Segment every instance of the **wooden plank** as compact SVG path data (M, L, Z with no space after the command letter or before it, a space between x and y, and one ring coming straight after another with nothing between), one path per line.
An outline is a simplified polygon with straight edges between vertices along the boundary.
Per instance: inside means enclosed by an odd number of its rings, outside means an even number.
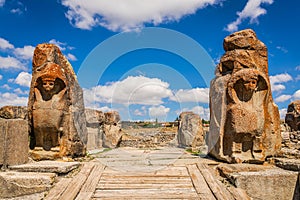
M200 199L214 200L216 199L212 193L206 182L204 178L198 169L196 165L192 164L194 165L186 165L187 168L189 172L191 179L196 190L198 194Z
M63 178L57 183L56 183L54 187L50 190L48 194L45 198L45 200L58 200L62 194L66 189L67 187L70 183L72 179L70 178Z
M190 182L190 178L178 179L161 179L149 178L145 179L139 178L119 179L102 179L102 177L99 183L101 184L102 183L120 184L124 184L128 183L128 184L132 183L137 184L144 184L149 183L158 184L162 184L175 183L173 184L180 183L186 183Z
M199 197L190 195L191 196L183 196L179 197L173 196L165 197L159 196L161 197L151 197L151 200L160 200L164 199L175 200L199 200ZM145 197L136 197L138 198L132 197L114 197L113 200L149 200L149 198ZM91 198L91 200L112 200L112 198L110 197L103 198L103 197L101 198Z
M191 182L189 183L185 183L175 184L177 183L169 184L155 184L151 183L141 184L137 183L137 184L128 183L114 184L102 183L97 185L97 189L107 190L116 189L133 189L131 188L140 189L152 189L150 188L156 189L156 188L160 189L171 188L169 189L176 188L193 188L193 186Z
M248 195L244 190L240 188L236 188L234 186L226 188L232 195L233 196L235 200L241 200L239 199L246 200L251 200L251 199Z
M189 176L188 172L185 176L185 173L184 175L180 175L176 174L172 175L160 173L161 174L139 174L135 173L129 174L130 173L118 174L107 174L106 172L101 175L104 177L115 178L122 177L126 177L124 178L128 177L130 178L131 177L172 177L170 178L175 177L189 177Z
M218 184L216 178L214 177L213 176L208 167L208 165L204 164L197 163L198 168L208 185L211 190L216 198L216 199L221 200L234 200L234 197L228 192L224 186L222 188L222 185Z
M101 175L103 171L105 168L105 166L100 164L96 164L96 165L93 169L86 181L82 187L79 193L76 198L76 200L83 200L90 199L92 196L101 177Z
M116 190L96 190L95 194L94 194L93 198L109 198L113 199L122 197L131 199L134 198L146 198L150 199L159 198L167 198L171 199L180 198L199 198L196 192L193 187L192 189L136 189Z
M94 163L85 163L83 167L79 173L74 177L73 176L72 180L66 189L61 196L60 199L67 200L74 200L80 190L82 186L85 182L87 178L91 172L95 165Z

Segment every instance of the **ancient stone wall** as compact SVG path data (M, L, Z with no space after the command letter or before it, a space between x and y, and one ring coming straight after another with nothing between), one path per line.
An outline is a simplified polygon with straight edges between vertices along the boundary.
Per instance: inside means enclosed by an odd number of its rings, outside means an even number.
M36 48L34 52L32 70L32 77L28 105L28 112L30 132L30 148L33 149L36 147L43 147L44 150L49 151L53 147L59 146L60 150L60 156L71 156L73 157L85 155L87 139L87 133L82 90L77 81L76 76L71 65L61 52L58 47L52 44L39 44Z
M266 157L276 154L280 149L281 144L280 125L280 121L278 108L273 102L268 71L268 65L267 48L262 42L258 40L253 30L247 29L232 34L225 38L223 44L225 52L216 68L215 77L211 82L210 91L210 129L208 139L208 148L211 155L217 158L231 163L238 162L264 161Z

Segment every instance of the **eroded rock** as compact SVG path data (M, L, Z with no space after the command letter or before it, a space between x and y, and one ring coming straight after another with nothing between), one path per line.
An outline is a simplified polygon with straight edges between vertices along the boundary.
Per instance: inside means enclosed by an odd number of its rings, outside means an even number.
M122 135L124 134L121 129L120 116L118 112L116 111L112 111L104 113L104 112L97 110L90 109L86 109L86 115L88 134L88 142L87 146L88 150L98 149L103 147L108 148L113 148L117 147L120 142Z
M9 119L27 119L27 107L25 106L5 106L0 108L0 118Z
M299 176L297 172L293 172L284 170L276 167L248 164L226 164L218 165L218 169L222 175L226 177L235 187L240 188L246 191L249 196L254 199L277 200L282 200L299 199L300 195L299 180Z
M16 172L11 171L9 172L0 172L0 198L9 198L21 196L31 194L43 192L49 190L52 186L54 182L54 178L56 177L56 174L52 173L46 173Z
M1 165L5 168L9 165L16 165L23 164L27 162L28 162L28 150L29 152L28 143L28 124L27 120L19 119L1 119L0 117L0 167Z
M296 100L288 105L287 113L285 119L285 123L287 123L293 132L294 131L300 131L300 100Z
M182 112L179 117L179 122L178 133L177 137L179 146L186 147L191 147L195 150L202 145L204 145L204 133L202 125L202 121L199 115L196 114L192 112Z
M247 29L232 34L224 39L224 45L225 53L216 68L216 77L211 81L210 94L210 129L208 137L208 146L210 155L222 160L232 163L239 162L264 161L267 156L275 155L280 149L281 145L280 122L278 107L274 103L272 97L269 77L268 76L268 67L267 48L262 42L258 40L254 31Z
M58 47L52 44L39 44L34 51L32 73L32 78L28 104L28 112L30 131L30 148L41 147L47 151L54 147L60 147L60 156L70 156L74 157L79 156L85 156L87 137L86 120L84 110L83 95L82 90L79 85L75 74L71 65L61 52Z

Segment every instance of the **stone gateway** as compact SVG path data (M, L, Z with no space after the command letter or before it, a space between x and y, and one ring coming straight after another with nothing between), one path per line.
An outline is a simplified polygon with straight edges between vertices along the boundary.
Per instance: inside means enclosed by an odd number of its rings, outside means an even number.
M280 149L281 145L280 120L278 108L274 103L272 97L269 77L268 74L268 65L267 48L262 42L258 40L253 30L247 29L232 34L224 39L223 45L225 52L216 68L216 77L211 81L210 94L210 129L208 137L208 146L210 155L222 160L232 163L241 162L263 162L267 156L275 155Z

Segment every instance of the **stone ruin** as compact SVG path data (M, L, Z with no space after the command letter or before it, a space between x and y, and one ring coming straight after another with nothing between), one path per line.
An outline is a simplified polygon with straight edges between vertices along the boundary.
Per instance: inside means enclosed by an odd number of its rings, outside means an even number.
M28 128L27 115L27 111L26 107L18 106L5 106L0 109L0 167L7 168L7 166L23 164L28 162Z
M200 146L202 146L205 144L203 127L202 126L202 121L199 115L196 114L192 112L182 112L179 116L178 135L177 134L178 143L179 147L191 148L193 152L199 150Z
M300 100L296 100L288 105L287 113L285 119L285 124L286 122L291 129L291 131L300 131Z
M71 65L61 52L58 47L52 44L39 44L36 48L34 52L32 70L32 77L28 103L28 114L30 142L30 149L34 149L37 147L42 147L44 151L49 151L54 147L59 147L59 157L68 156L76 157L77 156L84 156L86 152L87 136L86 122L84 110L83 94L82 90L77 81L76 76Z
M247 29L232 34L225 38L223 45L225 52L216 68L215 75L217 76L211 81L210 92L210 129L208 137L208 146L209 154L218 159L226 161L230 163L251 162L263 162L269 156L275 155L280 149L281 145L280 120L278 108L273 102L268 72L268 62L267 47L262 42L258 40L253 30Z
M107 148L114 148L118 145L123 134L121 130L120 116L118 112L114 111L106 112L105 113L101 111L97 110L89 109L85 109L87 123L88 135L88 140L87 149L90 150L102 148L102 147Z

